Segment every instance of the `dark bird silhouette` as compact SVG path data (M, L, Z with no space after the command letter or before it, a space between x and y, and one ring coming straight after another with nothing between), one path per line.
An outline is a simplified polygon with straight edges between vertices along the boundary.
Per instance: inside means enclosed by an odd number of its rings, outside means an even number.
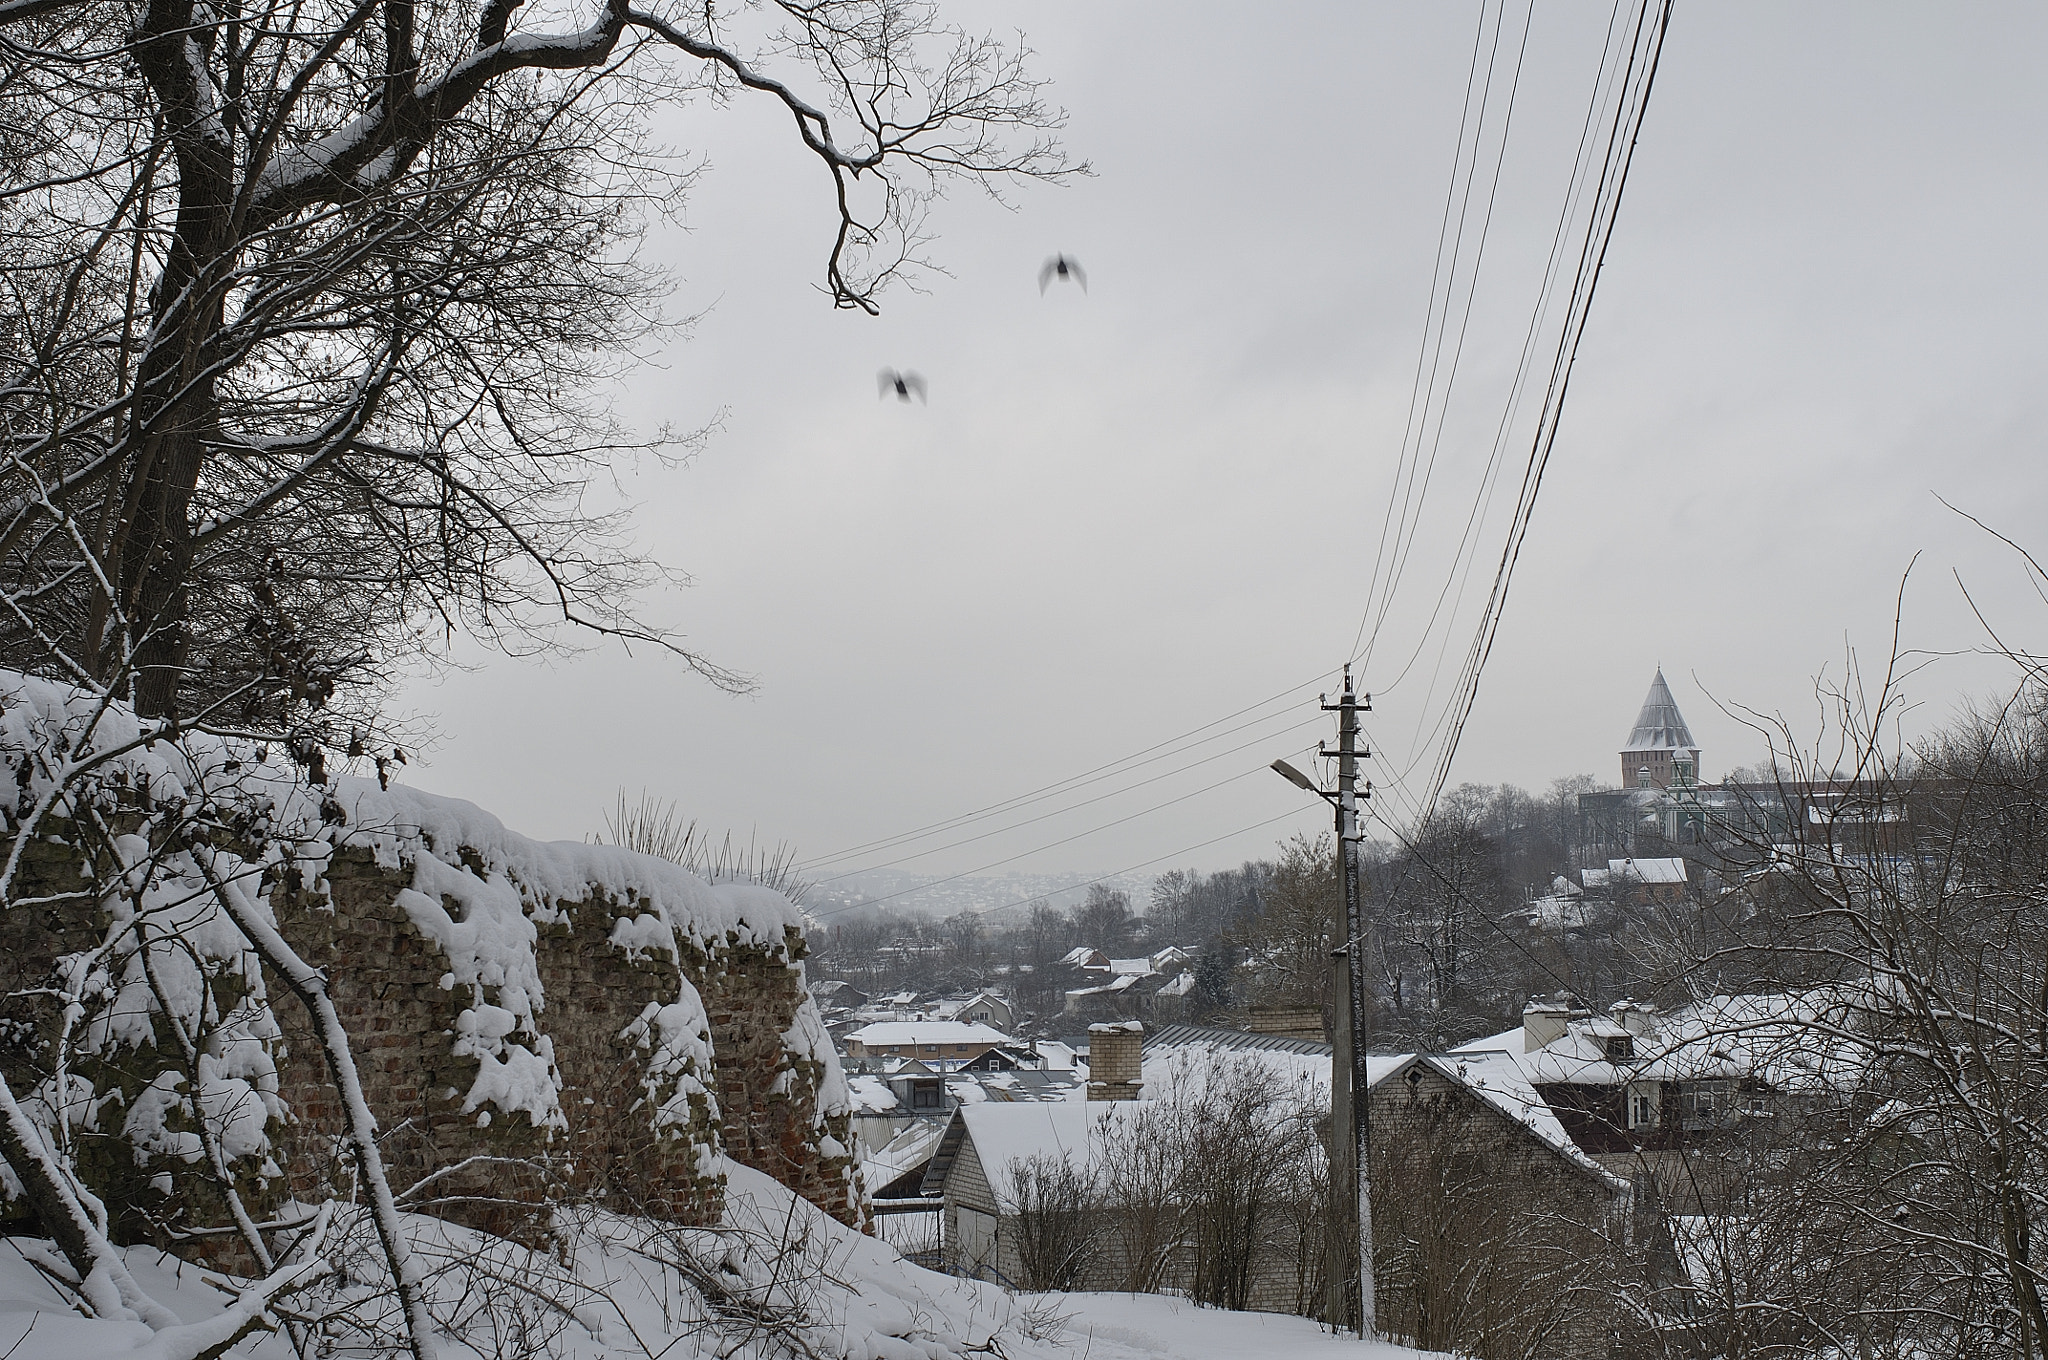
M1054 279L1078 283L1085 293L1087 289L1086 276L1078 261L1063 254L1056 254L1045 262L1040 271L1039 280L1042 296Z
M884 398L893 392L901 401L908 403L914 393L920 403L927 403L926 381L918 373L884 368L878 372L878 395Z

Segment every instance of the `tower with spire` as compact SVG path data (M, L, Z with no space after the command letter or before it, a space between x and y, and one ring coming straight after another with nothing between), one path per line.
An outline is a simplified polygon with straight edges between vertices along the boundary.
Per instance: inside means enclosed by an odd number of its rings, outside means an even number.
M1623 788L1652 787L1667 788L1673 783L1676 762L1691 781L1698 778L1699 750L1659 667L1634 726L1620 754Z

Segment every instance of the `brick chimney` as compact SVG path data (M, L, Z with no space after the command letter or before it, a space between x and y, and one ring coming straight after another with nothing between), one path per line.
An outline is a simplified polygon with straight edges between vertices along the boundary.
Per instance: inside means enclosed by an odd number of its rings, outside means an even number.
M1142 1088L1142 1048L1144 1028L1140 1021L1093 1023L1089 1028L1090 1047L1086 1096L1089 1101L1125 1101L1138 1099Z
M1324 1042L1327 1038L1321 1010L1316 1007L1263 1006L1256 1005L1249 1007L1248 1026L1251 1033Z

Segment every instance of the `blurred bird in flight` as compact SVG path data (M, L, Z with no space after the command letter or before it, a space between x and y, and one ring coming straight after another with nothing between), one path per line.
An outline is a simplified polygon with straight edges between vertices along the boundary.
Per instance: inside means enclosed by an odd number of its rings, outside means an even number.
M920 403L927 403L927 392L925 380L918 373L884 368L878 374L878 395L884 398L893 392L901 401L908 403L914 394Z
M1045 262L1040 271L1039 280L1042 296L1053 280L1071 281L1080 285L1083 291L1087 291L1086 275L1077 261L1063 254L1056 254Z

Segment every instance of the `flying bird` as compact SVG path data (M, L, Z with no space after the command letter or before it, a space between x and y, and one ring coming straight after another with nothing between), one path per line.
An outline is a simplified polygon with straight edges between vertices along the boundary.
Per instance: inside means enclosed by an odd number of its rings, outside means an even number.
M1086 293L1087 289L1086 276L1078 261L1063 254L1057 254L1045 262L1038 276L1042 296L1054 279L1078 283Z
M899 371L885 367L878 374L878 397L886 397L893 392L901 401L908 403L914 393L920 403L927 403L926 383L922 376L912 371Z

